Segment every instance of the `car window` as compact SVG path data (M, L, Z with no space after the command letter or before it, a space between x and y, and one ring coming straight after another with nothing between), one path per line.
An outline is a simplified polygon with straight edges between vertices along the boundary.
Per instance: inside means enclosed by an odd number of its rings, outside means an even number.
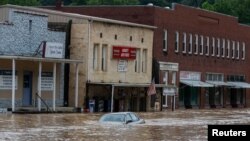
M130 114L127 114L126 117L126 121L131 121L129 120L133 121L132 116L131 118Z
M132 121L138 121L139 119L135 114L131 113L130 114L130 115L132 119Z
M103 122L124 122L125 120L125 115L121 114L106 114L108 115L103 115L105 116L101 117L100 121Z

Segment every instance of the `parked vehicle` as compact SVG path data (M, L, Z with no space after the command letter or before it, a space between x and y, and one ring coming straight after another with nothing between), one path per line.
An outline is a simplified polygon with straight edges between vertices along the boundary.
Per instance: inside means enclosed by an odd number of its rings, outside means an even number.
M99 120L100 123L104 123L109 124L109 123L126 124L141 124L145 123L145 120L140 118L136 113L132 112L117 112L115 113L108 113L103 115Z

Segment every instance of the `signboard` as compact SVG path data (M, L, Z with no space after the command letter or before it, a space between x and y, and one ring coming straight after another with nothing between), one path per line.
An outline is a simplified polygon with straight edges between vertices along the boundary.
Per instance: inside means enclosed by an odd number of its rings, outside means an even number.
M127 60L119 60L118 63L118 72L126 72L127 70Z
M159 62L160 66L160 70L169 71L178 71L179 69L179 64L178 63L164 62Z
M194 72L184 71L180 71L180 79L183 80L201 80L201 73L199 72Z
M53 73L51 72L42 72L41 81L41 90L46 91L53 91L53 85L54 87L53 82Z
M12 70L0 70L0 89L3 90L11 90L12 88ZM18 78L16 75L15 77L15 89L17 89L18 82ZM15 74L17 74L16 72Z
M45 47L44 45L43 56L45 58L63 58L63 53L64 55L63 49L63 45L62 43L52 42L46 42Z
M163 95L168 96L174 96L176 93L176 88L164 88L163 91Z
M113 59L136 59L136 48L129 47L119 46L113 46Z

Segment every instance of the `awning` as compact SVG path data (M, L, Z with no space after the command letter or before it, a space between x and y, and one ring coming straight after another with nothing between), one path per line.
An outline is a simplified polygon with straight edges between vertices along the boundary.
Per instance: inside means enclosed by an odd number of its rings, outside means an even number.
M214 85L201 81L197 80L180 80L180 82L189 86L196 87L214 87Z
M250 84L245 82L226 82L233 85L235 89L236 88L250 88Z
M222 81L207 81L205 82L213 85L217 87L220 86L232 86L232 87L235 85Z

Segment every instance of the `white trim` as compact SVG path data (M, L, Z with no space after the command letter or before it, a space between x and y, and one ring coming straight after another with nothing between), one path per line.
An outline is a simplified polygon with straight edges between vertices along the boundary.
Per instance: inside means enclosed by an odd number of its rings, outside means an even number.
M54 63L53 66L53 101L52 99L53 103L52 101L53 105L52 103L53 109L54 112L56 109L56 65L58 64Z
M245 60L245 42L243 42L242 45L242 60Z
M15 111L15 78L16 64L15 59L12 59L12 112Z
M192 34L190 32L189 37L189 54L192 54Z
M198 47L202 47L198 49L200 49L200 55L203 55L203 53L204 49L203 51L204 45L204 41L203 43L204 39L203 41L203 35L200 35L200 46Z

